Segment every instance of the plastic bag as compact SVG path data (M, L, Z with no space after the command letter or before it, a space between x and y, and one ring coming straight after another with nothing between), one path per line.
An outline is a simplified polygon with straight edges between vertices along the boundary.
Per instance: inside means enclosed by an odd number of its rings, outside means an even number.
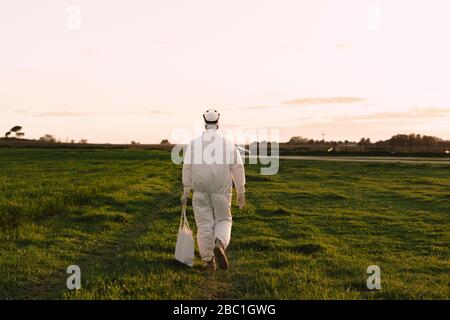
M186 205L182 205L182 212L176 245L175 254L175 259L180 262L188 266L192 267L194 264L194 253L195 245L193 235L186 217Z

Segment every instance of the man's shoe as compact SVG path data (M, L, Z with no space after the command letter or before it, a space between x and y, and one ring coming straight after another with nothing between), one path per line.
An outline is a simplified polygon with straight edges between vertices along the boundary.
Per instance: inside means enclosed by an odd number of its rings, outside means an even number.
M220 269L224 270L228 269L228 260L225 251L225 249L222 243L219 239L216 239L215 241L214 254L217 261L219 265Z
M216 266L215 259L213 256L210 261L206 262L205 267L208 271L212 272L216 271Z

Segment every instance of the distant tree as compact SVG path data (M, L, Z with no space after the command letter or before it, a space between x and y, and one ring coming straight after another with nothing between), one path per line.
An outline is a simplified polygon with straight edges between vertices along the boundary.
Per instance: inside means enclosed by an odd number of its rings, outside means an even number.
M367 139L363 137L358 143L358 145L364 146L366 145L370 145L371 143L370 138L367 138Z
M290 144L307 144L309 140L306 138L304 138L300 136L294 136L293 138L292 136L288 142Z
M10 131L15 133L21 131L22 129L22 127L20 126L14 126Z
M169 140L168 139L165 139L161 140L160 144L162 145L165 144L170 144Z
M407 140L407 145L410 147L412 147L420 144L421 136L413 133L411 134L409 134Z
M392 137L387 141L390 146L407 146L409 141L409 136L404 134L397 134Z
M41 141L49 143L55 143L57 142L56 138L52 135L50 134L46 134L38 139L40 140L38 141Z
M88 142L88 140L86 139L82 139L77 143L82 144L87 144Z
M13 133L15 133L16 137L19 138L24 136L26 134L22 132L21 133L22 127L20 126L14 126L14 127L10 129L11 130L5 133L5 138L7 138Z
M424 135L422 138L423 145L427 147L428 148L436 146L440 144L442 145L443 140L436 137L428 136Z
M131 144L134 145L138 145L141 143L136 141L131 141Z

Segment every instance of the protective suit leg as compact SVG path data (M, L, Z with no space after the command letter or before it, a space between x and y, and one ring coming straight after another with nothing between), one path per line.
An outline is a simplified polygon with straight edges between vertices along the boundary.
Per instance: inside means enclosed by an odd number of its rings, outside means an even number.
M210 261L214 255L213 251L214 247L214 226L215 222L214 217L214 213L211 201L209 194L205 193L198 192L194 192L192 200L194 214L197 227L197 238L199 249L200 255L203 261Z
M214 212L214 223L215 221L214 230L214 238L218 238L222 243L225 249L226 249L230 241L232 225L231 205L232 195L231 193L227 194L215 194L211 195L212 204Z

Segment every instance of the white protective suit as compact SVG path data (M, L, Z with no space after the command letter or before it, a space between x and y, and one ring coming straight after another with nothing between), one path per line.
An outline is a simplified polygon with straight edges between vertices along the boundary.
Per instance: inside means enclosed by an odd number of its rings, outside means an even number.
M193 196L192 200L195 219L198 231L197 237L200 254L203 261L209 261L213 256L214 242L217 237L226 249L230 241L232 223L231 206L233 181L238 193L245 193L245 174L243 162L240 154L236 147L215 128L208 128L202 135L192 141L187 147L184 159L182 174L182 179L185 190L193 189Z

